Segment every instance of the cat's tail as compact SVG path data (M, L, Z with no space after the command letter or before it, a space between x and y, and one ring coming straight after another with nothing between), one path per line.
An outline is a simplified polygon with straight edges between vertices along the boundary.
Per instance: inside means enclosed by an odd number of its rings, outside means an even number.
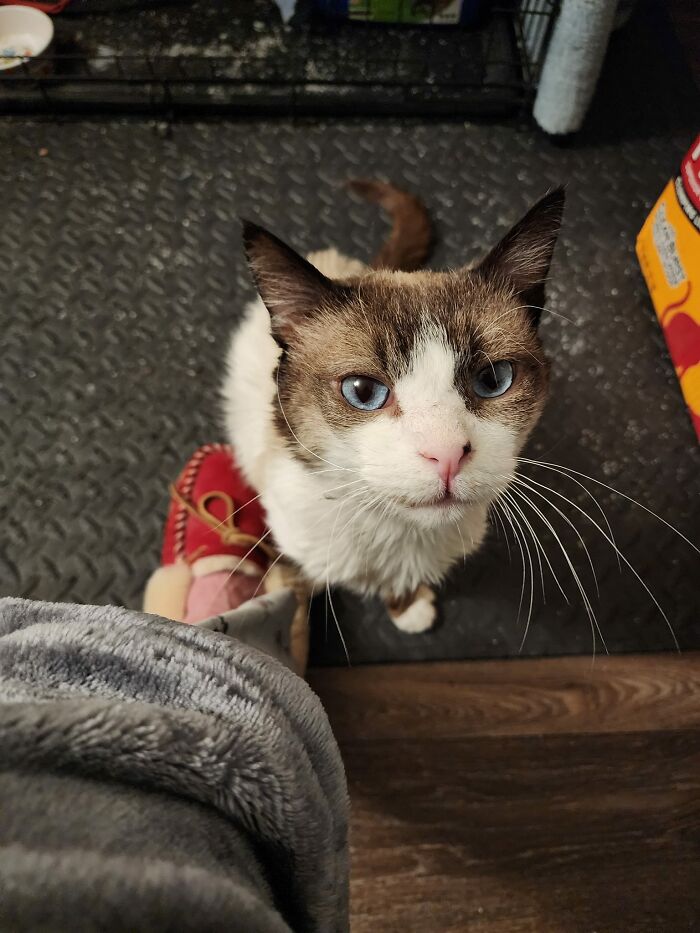
M351 179L347 184L350 189L368 201L379 204L389 215L392 222L392 228L388 238L370 264L372 268L408 271L412 271L420 267L430 254L433 243L433 228L428 212L424 205L416 196L385 182L366 179Z

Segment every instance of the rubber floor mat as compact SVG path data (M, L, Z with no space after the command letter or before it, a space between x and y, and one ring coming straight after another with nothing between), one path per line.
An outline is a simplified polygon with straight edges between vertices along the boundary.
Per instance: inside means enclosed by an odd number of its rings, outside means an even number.
M569 184L566 218L555 257L542 332L554 366L551 400L528 449L530 457L568 465L619 489L697 540L700 454L634 254L633 238L692 137L692 126L650 121L645 134L628 132L612 110L601 123L602 100L588 131L571 147L557 147L531 130L508 126L374 122L247 122L176 124L168 134L149 122L74 123L1 121L0 478L3 534L0 545L0 592L44 599L139 605L145 580L157 562L169 484L197 444L222 439L219 387L226 342L252 290L243 259L237 217L254 217L304 251L329 244L366 259L387 231L373 207L351 200L339 185L351 175L386 177L422 195L436 220L439 238L434 267L456 266L476 257L541 194L560 181ZM588 518L561 499L553 499L580 531L595 567L599 596L581 542L572 527L550 507L548 513L574 563L610 652L673 649L672 627L683 649L700 648L698 556L655 517L599 485L587 483L607 514L617 543L668 615L668 624L646 590ZM434 632L414 637L397 631L378 606L336 592L333 602L352 662L513 655L521 648L530 600L529 581L521 603L522 569L518 545L494 533L480 554L455 570L439 596L443 622ZM591 653L592 625L556 539L540 525L539 531L570 603L545 572L546 603L535 558L532 616L523 654ZM313 661L346 663L333 617L320 598L314 609ZM582 487L560 475L532 468L524 472L561 492L605 529L596 507Z

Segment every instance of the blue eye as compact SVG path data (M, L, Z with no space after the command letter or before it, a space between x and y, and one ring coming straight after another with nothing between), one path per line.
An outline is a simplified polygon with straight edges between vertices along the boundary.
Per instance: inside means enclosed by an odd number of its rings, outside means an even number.
M490 364L480 371L473 377L472 386L476 394L483 398L493 398L503 395L512 385L514 374L513 364L506 360L500 360Z
M382 408L388 399L390 392L389 388L379 381L367 376L352 375L343 379L341 383L341 391L343 396L349 404L355 408L366 411L374 411Z

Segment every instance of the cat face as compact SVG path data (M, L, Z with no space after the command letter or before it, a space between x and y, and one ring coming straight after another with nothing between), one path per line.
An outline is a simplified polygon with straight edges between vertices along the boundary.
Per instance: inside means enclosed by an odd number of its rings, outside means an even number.
M336 465L351 472L327 473L331 486L349 483L343 494L357 496L358 505L372 501L426 528L457 519L466 506L487 503L506 487L514 472L515 459L543 409L549 370L537 333L538 308L543 302L543 286L561 218L564 194L558 190L538 204L476 268L451 272L400 273L380 271L346 282L331 281L270 234L250 225L246 229L247 252L262 297L270 312L273 334L283 350L276 378L279 395L276 423L291 452L313 472Z

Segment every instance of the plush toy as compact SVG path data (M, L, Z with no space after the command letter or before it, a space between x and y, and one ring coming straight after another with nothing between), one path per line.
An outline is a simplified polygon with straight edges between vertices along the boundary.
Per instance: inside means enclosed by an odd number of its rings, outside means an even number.
M262 594L290 588L296 593L298 603L290 635L290 650L297 672L304 674L308 652L307 600L290 567L285 564L271 542L259 496L245 481L235 461L232 449L225 444L209 444L197 450L170 489L171 500L164 536L161 564L148 581L144 597L144 611L185 623L196 623L225 613Z

